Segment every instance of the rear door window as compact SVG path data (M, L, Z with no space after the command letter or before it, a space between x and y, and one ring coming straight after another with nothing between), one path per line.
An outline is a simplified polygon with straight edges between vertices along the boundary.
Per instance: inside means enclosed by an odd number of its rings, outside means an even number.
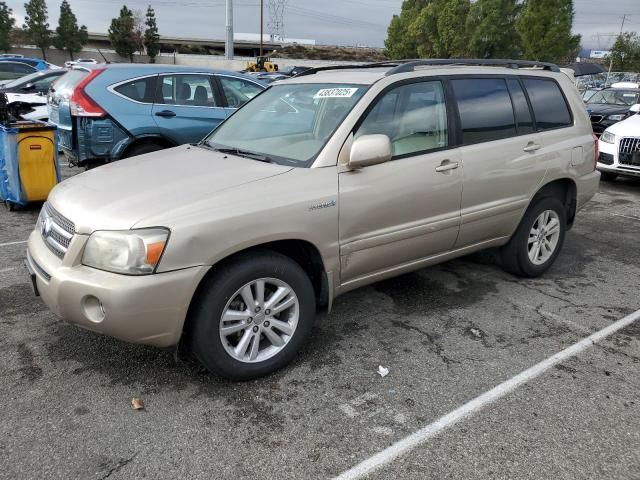
M156 76L139 79L136 79L121 85L117 86L114 90L121 95L136 102L145 103L153 103L154 97Z
M214 107L219 106L216 100L211 75L205 75L191 74L189 75L171 75L162 77L160 85L160 103L171 105L186 106L209 107Z
M367 115L355 134L356 138L362 135L375 134L385 134L391 139L394 157L408 156L448 147L447 111L443 87L441 81L430 81L413 83L399 86L388 91L381 97Z
M463 144L472 144L508 138L516 135L516 127L513 107L505 79L501 78L465 78L451 81L457 102L461 123Z
M507 82L513 103L516 120L518 134L527 134L535 132L531 112L526 97L518 79L508 79Z
M572 126L572 120L570 112L565 99L557 83L553 80L541 79L535 79L525 78L523 82L527 91L532 107L536 123L538 130L545 130Z

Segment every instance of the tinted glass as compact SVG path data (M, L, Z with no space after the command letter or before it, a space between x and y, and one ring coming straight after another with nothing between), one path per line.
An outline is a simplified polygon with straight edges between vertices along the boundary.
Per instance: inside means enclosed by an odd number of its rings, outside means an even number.
M533 79L524 79L524 84L529 96L534 114L538 130L558 128L572 125L570 113L563 95L558 85L553 80Z
M33 73L36 69L33 67L29 65L21 63L13 63L11 68L13 72L22 74L26 74Z
M510 137L516 135L516 129L513 108L505 79L481 79L461 79L452 81L460 115L464 144L471 144L496 140Z
M145 103L153 103L155 77L147 77L149 78L138 79L121 85L115 88L115 91L124 96L135 101Z
M217 106L214 93L211 82L211 77L207 75L176 75L163 77L161 85L161 97L164 104L188 106L209 107L213 107Z
M356 132L355 137L370 134L383 134L388 136L392 143L394 156L407 155L445 147L448 145L447 113L442 84L438 81L413 83L397 87L384 94L369 113Z
M523 90L518 80L514 79L509 79L507 81L513 103L514 109L516 116L516 121L518 134L525 134L534 132L534 128L530 110Z
M256 84L242 79L222 76L218 77L227 101L227 105L232 108L238 108L260 93L263 89L256 85Z

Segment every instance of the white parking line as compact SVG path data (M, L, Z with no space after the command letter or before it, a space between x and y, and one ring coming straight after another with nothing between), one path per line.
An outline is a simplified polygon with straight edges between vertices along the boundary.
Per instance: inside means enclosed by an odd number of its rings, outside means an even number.
M23 244L28 243L28 240L24 240L26 241L19 241L3 243L0 244L0 247L15 245Z
M614 212L613 216L616 216L621 217L638 221L640 221L640 217L638 217L630 215L616 214Z
M617 321L524 371L481 395L396 443L367 459L336 477L335 480L354 480L362 478L422 444L443 431L510 393L520 386L536 378L554 366L580 353L600 341L640 319L640 309L626 317Z

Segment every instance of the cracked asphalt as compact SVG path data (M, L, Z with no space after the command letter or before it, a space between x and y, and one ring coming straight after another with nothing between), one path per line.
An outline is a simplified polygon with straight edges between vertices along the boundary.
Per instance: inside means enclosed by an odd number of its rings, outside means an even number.
M630 313L640 309L640 181L603 182L594 200L581 212L554 267L542 279L526 280L507 275L485 255L464 258L357 290L337 299L333 313L318 323L311 341L289 367L270 377L246 383L230 383L210 375L194 364L174 361L173 351L126 344L62 323L33 295L23 266L24 243L0 247L0 478L15 479L158 479L331 478L531 366ZM371 475L375 479L471 478L640 479L640 321L560 365ZM12 214L0 208L0 244L25 240L36 219L38 206ZM131 397L142 397L147 408L135 412L131 407ZM391 373L383 379L376 372L379 364L388 367Z

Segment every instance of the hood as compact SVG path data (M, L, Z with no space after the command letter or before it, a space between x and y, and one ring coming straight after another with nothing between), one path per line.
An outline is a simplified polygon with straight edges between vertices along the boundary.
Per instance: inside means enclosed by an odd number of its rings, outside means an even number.
M640 137L640 114L637 114L630 117L607 128L607 132L608 131L618 136Z
M292 167L277 165L220 153L198 147L182 146L115 162L72 177L59 184L51 193L48 200L57 211L75 223L77 233L89 234L96 230L126 230L148 217L169 216L172 209L183 208L190 203L212 197L223 191L245 184L255 182L290 171Z
M587 103L586 107L588 112L591 114L606 115L620 114L627 113L631 106L612 105L602 104L591 104Z

